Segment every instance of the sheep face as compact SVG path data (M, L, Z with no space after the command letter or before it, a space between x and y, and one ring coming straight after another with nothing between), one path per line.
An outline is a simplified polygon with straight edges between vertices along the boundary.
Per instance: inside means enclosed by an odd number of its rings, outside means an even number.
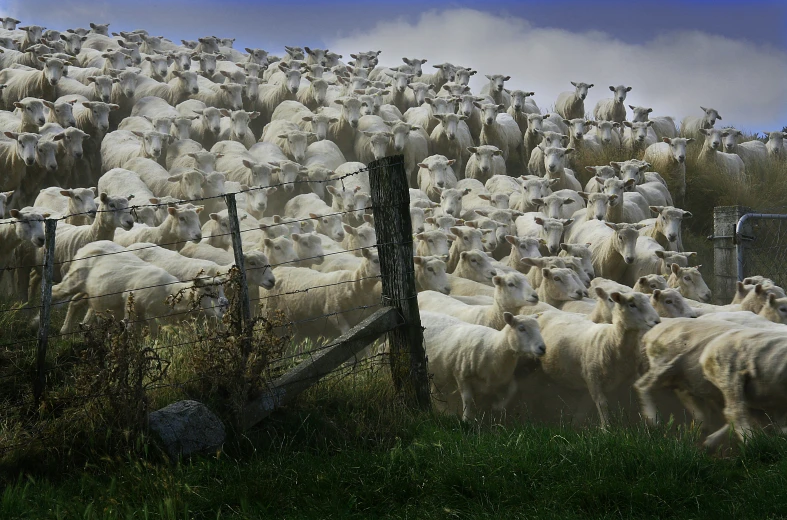
M476 155L478 166L482 173L487 174L491 173L493 166L493 158L496 156L502 156L502 152L497 147L489 145L485 145L477 147L469 147L467 150Z
M411 228L413 233L423 233L425 230L425 220L426 216L423 208L420 208L411 206L410 209L411 224Z
M18 51L19 49L17 41L11 38L0 38L0 46L7 50L13 50Z
M190 139L190 133L193 119L197 117L180 116L172 120L171 128L171 132L176 140L181 140Z
M45 106L43 101L39 99L34 99L26 99L20 102L15 102L14 105L20 112L21 120L23 124L31 124L37 126L43 126L46 122L44 108Z
M556 173L564 169L564 161L563 159L567 153L571 150L570 148L552 147L550 146L544 150L544 163L546 171L550 173Z
M522 190L524 198L527 202L533 204L535 199L540 199L547 196L551 193L550 184L551 184L549 180L535 177L533 178L529 178L522 183Z
M16 30L17 26L18 23L22 23L20 21L15 19L11 17L6 17L2 19L3 24L2 25L4 29L11 30Z
M439 256L448 255L449 251L449 243L448 236L441 230L430 230L432 231L427 231L416 234L416 239L424 243L428 251L428 255L434 255Z
M207 76L211 76L215 74L217 66L218 55L215 54L202 52L197 54L192 55L192 59L196 59L199 63L199 68L200 72Z
M739 142L742 137L742 131L732 128L726 128L722 134L723 136L722 145L723 143L723 149L728 153L734 153Z
M198 78L197 74L190 71L178 71L176 70L172 72L174 76L179 79L180 86L179 87L181 91L190 94L199 94Z
M787 324L787 298L780 298L776 295L772 293L768 295L767 303L766 303L759 315L775 323Z
M677 288L684 297L693 300L707 303L710 302L712 294L704 280L699 270L701 266L693 267L681 267L674 263L671 267L672 273L668 282L669 286L673 288Z
M657 220L661 227L663 233L671 245L676 245L681 235L681 223L684 218L691 218L692 214L690 212L670 206L650 206L651 211L658 213Z
M27 35L27 39L34 44L40 42L43 36L44 28L40 26L34 25L24 27L20 27L19 29L25 31Z
M442 215L437 217L428 217L424 220L435 228L434 229L440 230L447 234L450 240L454 240L456 237L450 234L451 233L450 229L455 226L463 225L464 221L461 219L457 219L449 215Z
M579 280L586 288L590 286L592 279L584 268L583 265L582 259L577 257L563 257L566 267L572 270L578 278ZM586 297L589 295L585 291L584 296Z
M502 111L502 106L492 103L484 103L475 105L481 110L481 115L484 125L493 125L496 121L496 116L498 112Z
M608 204L612 206L613 196L605 193L593 193L588 194L587 205L587 216L588 220L594 219L599 220L604 220L605 218Z
M557 254L560 250L560 243L564 231L564 227L574 221L571 219L564 221L556 219L536 217L534 221L543 228L541 234L545 241L548 250L552 255Z
M440 189L445 188L448 179L453 173L451 166L456 162L452 159L448 160L444 158L432 158L427 164L426 162L418 164L420 168L428 170L431 185Z
M293 241L285 236L281 236L273 238L267 238L263 239L263 248L264 254L268 257L272 267L297 261L298 258L294 249ZM271 228L262 230L268 232Z
M687 138L664 138L664 142L669 144L670 153L675 161L681 164L685 162L686 154L686 148L687 144L693 141L693 138L685 139Z
M349 189L337 188L333 186L328 186L327 189L332 196L332 201L339 211L344 212L353 212L356 210L355 201L355 196L353 190Z
M359 119L361 115L362 102L356 98L345 97L335 101L342 106L341 117L345 122L349 123L352 128L357 128Z
M661 274L664 275L669 276L670 272L670 266L674 263L678 264L681 267L687 267L689 264L689 259L696 258L697 254L696 252L687 252L665 251L656 251L655 253L657 257L661 259Z
M575 94L580 100L585 100L587 96L589 88L591 88L595 85L581 82L570 82L575 88Z
M376 235L373 225L365 223L355 228L347 224L343 226L349 240L344 243L345 247L348 249L368 248L375 247L377 242Z
M250 191L246 192L246 211L256 218L262 218L267 208L268 200L269 196L277 191L277 188L266 188L259 186L253 186Z
M619 85L617 86L609 86L610 91L614 92L613 98L615 102L620 104L624 103L628 93L633 87L627 87L623 85Z
M631 122L645 122L649 120L649 115L653 110L652 108L637 106L629 105L629 108L633 111Z
M183 206L179 207L168 207L169 218L173 220L174 229L179 241L189 241L193 243L199 243L202 239L202 233L198 213L202 211L202 206L192 207Z
M88 81L93 84L96 98L105 103L110 103L113 84L119 81L105 75L104 76L88 77Z
M35 159L38 166L48 172L53 173L57 171L57 165L56 154L58 146L56 142L52 141L46 141L40 140L36 146L36 155Z
M273 288L275 284L275 276L271 268L269 259L265 254L259 251L244 252L244 262L249 282L269 290Z
M140 65L142 62L142 56L139 43L118 41L118 44L122 47L121 52L128 57L127 64L129 61L134 65Z
M651 304L658 313L660 317L673 318L677 318L681 317L688 318L696 318L696 312L689 306L684 298L678 290L674 289L657 289L652 292L651 299Z
M664 290L668 288L666 280L663 276L656 274L651 274L640 277L633 287L634 291L646 294L651 294L656 290Z
M534 92L528 92L520 90L515 90L511 92L511 105L516 112L520 112L524 109L527 97L534 95Z
M459 122L464 119L464 116L450 113L448 114L434 114L434 117L440 120L443 128L443 131L448 140L452 141L456 139Z
M457 113L463 115L470 118L476 109L475 103L480 103L485 98L478 98L470 94L463 94L458 97L457 104Z
M616 224L605 222L607 226L614 230L614 236L612 240L612 245L614 249L623 259L626 264L632 264L636 257L636 243L639 236L638 229L638 225L628 224Z
M409 141L410 131L418 131L421 127L411 126L409 124L402 122L398 122L392 126L391 130L392 134L391 141L395 151L399 153L403 152Z
M539 300L537 294L530 285L526 277L522 274L518 272L509 272L493 277L492 281L496 289L495 299L505 308L516 308L528 305L535 305Z
M205 129L215 136L220 133L220 124L222 115L220 109L213 107L206 107L208 108L194 110L195 113L201 117L202 124Z
M497 273L492 264L488 256L483 252L481 248L476 248L469 251L463 251L460 255L460 264L462 264L462 272L467 274L468 278L478 282L488 284Z
M648 296L640 293L634 293L622 294L618 292L614 292L609 295L615 304L613 312L613 322L622 322L627 329L645 331L660 323L661 320L658 314L651 304Z
M166 76L168 71L168 67L172 60L169 56L161 55L149 55L144 58L144 60L150 63L150 68L153 75L157 77L162 78Z
M243 94L244 86L236 83L221 84L219 87L224 93L229 105L233 111L243 110Z
M409 83L408 86L413 92L414 99L417 106L419 106L424 103L424 101L431 87L431 85L424 83L416 82L418 83Z
M215 170L217 155L213 153L202 150L201 151L186 154L195 161L195 168L205 172L211 172Z
M327 92L329 85L326 81L322 79L314 78L311 82L311 87L313 92L314 102L321 106L324 102L326 98Z
M45 234L43 226L43 221L50 216L46 213L41 213L31 208L25 208L19 211L15 210L10 211L11 216L17 224L14 226L17 237L23 241L29 241L36 247L42 247L45 242Z
M533 132L531 133L539 134L543 132L543 122L544 116L535 114L528 114L527 118L528 120L528 131Z
M532 355L538 357L543 356L546 351L546 346L543 337L541 336L540 329L537 319L532 317L520 315L515 315L507 312L503 315L507 326L503 329L510 338L509 344L513 346L514 352L518 355Z
M380 132L363 132L365 136L369 138L370 142L370 146L374 157L377 161L387 155L387 150L393 134L386 131L382 131Z
M634 180L624 181L614 177L602 181L600 177L596 177L596 181L603 186L603 193L609 197L608 204L609 207L616 207L622 204L625 190L627 188L627 184L633 186L635 182Z
M553 147L558 148L562 147L563 142L568 139L568 136L563 135L558 132L548 131L544 131L542 141L540 147L549 148Z
M82 105L90 110L89 117L91 122L101 133L105 133L109 128L109 112L112 110L116 110L120 107L117 105L109 104L101 102L82 102Z
M486 75L486 77L489 81L490 92L501 92L504 90L506 81L510 80L510 76L502 75Z
M37 147L40 138L39 134L25 133L5 132L4 135L9 138L17 141L16 151L19 158L23 160L26 166L30 167L35 164Z
M632 136L632 140L640 143L644 142L648 135L648 130L654 122L650 121L638 123L632 123L627 121L623 123L626 127L630 128Z
M118 70L125 70L130 63L132 59L126 54L120 50L109 50L105 52L100 55L107 60L109 65L111 69Z
M413 75L417 77L421 77L423 73L422 65L428 61L425 59L419 59L415 58L411 59L406 58L402 58L402 61L407 65L408 65Z
M149 157L158 159L161 155L169 141L170 137L168 134L155 131L151 131L149 132L145 132L141 135L137 136L141 138L146 156Z
M76 121L73 112L73 106L75 101L58 102L54 104L54 108L50 108L50 110L54 111L56 122L65 129L68 129L76 126Z
M122 95L127 98L133 98L136 90L139 75L132 71L113 71L113 73L119 80L119 88Z
M107 36L109 35L108 28L110 24L102 24L90 23L91 33L95 34Z
M575 244L561 243L561 249L570 255L581 259L582 261L583 268L591 280L595 277L594 269L592 265L591 253L589 247L590 244Z
M205 176L203 173L196 170L191 170L186 172L169 177L167 181L178 183L180 192L184 200L191 200L203 197L203 184L205 181Z
M542 268L542 274L543 278L542 285L544 292L548 295L550 299L561 301L580 300L584 298L587 293L585 286L580 280L572 269L568 268Z
M252 113L242 110L236 110L232 112L230 119L231 133L233 139L243 141L249 132L249 121L250 123Z
M539 248L540 244L540 240L530 237L519 238L513 235L506 235L504 238L512 247L516 249L520 258L535 258L542 257Z
M703 112L705 113L703 117L703 128L710 128L714 126L717 120L723 120L719 113L716 109L710 108L700 107Z
M608 176L597 174L601 178L605 179L614 177L616 172L619 172L621 179L625 181L633 180L632 188L633 190L633 185L644 183L644 171L651 165L647 163L643 164L635 161L630 160L625 162L612 162L610 163L614 169L613 174L614 175Z
M560 217L562 206L566 204L574 204L574 199L559 196L559 195L552 194L542 199L537 199L532 202L536 203L539 206L537 210L547 215L547 217L556 219Z
M43 68L45 79L53 86L58 84L59 80L63 77L64 73L67 69L66 63L62 60L55 58L48 58L39 57L39 61L44 62L44 68Z
M424 290L433 290L445 294L450 294L450 284L446 272L446 265L443 260L444 256L414 256L415 275L418 285Z
M293 191L295 187L295 183L300 175L304 176L308 176L308 170L296 163L291 161L281 161L279 163L278 170L274 170L278 175L280 183L286 183L284 187L283 186L285 192L289 192Z
M272 172L273 166L268 164L254 162L247 160L243 160L243 165L250 170L252 179L254 185L258 185L269 186L271 182Z
M73 33L68 34L61 34L60 37L61 40L65 41L67 53L74 55L78 55L82 48L82 43L88 38Z
M224 173L212 171L213 172L206 172L202 171L202 194L206 197L211 197L225 194L226 190L225 185L226 177Z
M603 144L611 144L613 138L611 133L620 127L619 123L608 121L597 121L596 124L597 130L597 134Z
M311 213L308 215L317 222L315 227L316 231L325 235L337 242L341 242L345 238L345 233L342 225L341 216L333 214L329 215L319 215Z
M134 219L131 212L128 199L123 197L112 197L104 193L99 194L99 204L97 216L98 219L105 219L107 224L115 228L121 228L127 231L132 229L134 224ZM145 209L153 213L153 208L147 207Z
M483 232L480 230L466 225L464 226L457 226L449 228L450 233L455 237L454 244L460 251L470 251L476 249L482 252L483 248L483 240L482 242Z
M440 206L445 214L447 214L457 218L461 215L462 207L462 197L470 191L468 190L462 190L453 188L451 189L443 189L440 195Z
M311 265L321 265L324 261L324 251L320 237L313 233L293 233L291 237L293 241L295 253L297 258Z

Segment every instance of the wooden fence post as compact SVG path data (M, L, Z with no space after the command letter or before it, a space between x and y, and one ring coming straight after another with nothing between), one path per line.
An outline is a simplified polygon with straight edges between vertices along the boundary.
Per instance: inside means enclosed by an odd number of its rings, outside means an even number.
M228 211L229 221L235 264L239 272L240 292L238 296L239 300L240 314L239 325L237 333L239 338L243 338L243 355L246 359L250 353L251 345L251 341L249 328L252 322L250 301L242 247L242 240L240 232L240 226L237 211L235 193L229 193L224 196Z
M33 390L35 403L37 407L44 391L46 377L45 364L50 322L54 264L55 242L57 219L45 219L45 244L44 261L41 291L41 305L39 319L39 327L37 341L37 366L36 377Z
M409 189L403 154L379 159L369 164L369 178L382 281L383 304L397 309L401 314L403 325L388 332L391 370L395 388L411 403L423 409L430 408L430 395L425 351L423 345L423 333L420 320L414 272L411 220L409 210Z
M714 229L713 233L714 251L714 271L716 283L713 291L715 304L728 304L736 294L736 285L738 272L736 227L738 220L745 214L752 211L748 208L739 206L723 206L714 208Z

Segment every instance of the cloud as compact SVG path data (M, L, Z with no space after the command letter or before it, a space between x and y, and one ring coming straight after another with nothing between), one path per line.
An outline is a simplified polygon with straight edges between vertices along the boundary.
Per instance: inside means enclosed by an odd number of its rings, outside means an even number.
M561 91L571 90L570 80L596 84L585 103L587 113L591 112L597 101L611 96L607 86L622 84L633 86L626 103L652 107L655 115L672 115L679 119L687 115L701 115L699 105L717 108L726 122L745 130L761 131L779 128L787 124L787 104L784 99L787 80L787 54L782 50L696 31L671 33L637 44L623 42L604 32L577 33L554 28L538 28L521 18L497 15L469 9L453 9L425 12L415 22L399 19L379 23L375 27L325 41L329 48L346 56L360 50L382 50L381 63L396 66L402 56L430 59L425 68L444 61L479 70L471 83L474 92L479 92L485 81L484 74L505 74L511 76L509 88L535 91L536 101L543 110L551 107Z

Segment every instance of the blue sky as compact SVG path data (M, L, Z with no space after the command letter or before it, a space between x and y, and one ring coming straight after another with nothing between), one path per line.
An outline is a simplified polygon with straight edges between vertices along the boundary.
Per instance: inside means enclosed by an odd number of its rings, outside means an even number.
M405 0L378 2L342 1L275 2L190 0L160 1L145 0L125 1L0 0L0 11L24 21L59 29L88 25L89 21L110 22L112 31L143 28L176 41L208 34L237 37L236 48L261 47L276 53L285 45L307 45L331 48L346 53L374 48L382 50L381 61L394 66L405 55L430 59L428 65L448 60L480 70L472 86L482 86L482 74L505 73L512 76L511 86L535 91L539 106L550 107L560 90L570 89L569 80L597 83L588 100L592 102L609 94L607 84L632 84L631 103L654 107L654 114L680 117L699 111L699 105L716 107L729 123L750 131L763 131L787 125L787 105L782 99L787 81L787 1L667 0L653 2L608 0L604 1L551 0L478 2Z

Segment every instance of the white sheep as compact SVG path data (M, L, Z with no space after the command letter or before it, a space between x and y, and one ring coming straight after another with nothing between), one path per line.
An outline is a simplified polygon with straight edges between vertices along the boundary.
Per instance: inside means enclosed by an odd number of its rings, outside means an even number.
M64 220L66 224L77 225L89 225L95 217L97 208L95 200L94 200L97 195L96 188L81 188L65 189L57 187L49 187L41 190L34 202L34 206L49 208L54 213L68 217Z
M210 106L232 110L240 110L244 107L242 95L244 85L231 82L220 84L215 83L201 76L198 76L198 83L199 89L198 93L191 95L191 99L199 100Z
M566 156L574 151L573 148L549 147L547 148L542 148L544 168L546 172L544 178L548 180L556 180L557 182L551 185L552 190L570 189L578 192L582 190L582 186L576 178L571 170L564 167L564 161Z
M131 160L137 157L158 159L166 150L166 144L170 142L171 136L154 131L142 132L134 132L123 130L117 130L106 135L101 144L101 158L103 170L107 171L113 168L118 168L122 167Z
M393 135L390 131L389 127L381 117L373 115L366 115L359 118L358 131L355 137L354 150L354 155L358 162L367 164L375 160L380 159L388 155L388 149Z
M595 85L579 82L570 82L576 89L572 92L563 92L558 95L555 107L555 111L564 119L572 119L585 117L584 101L588 93L588 89Z
M500 332L480 325L469 324L442 314L423 311L420 316L424 330L424 347L429 360L429 370L433 375L431 382L434 389L437 404L447 409L461 411L463 420L475 419L478 408L485 408L484 399L491 399L491 409L497 411L505 409L516 392L517 385L514 373L518 360L525 356L543 356L545 347L535 318L504 313L503 318L506 325Z
M403 114L405 122L415 126L419 126L425 130L427 134L431 134L441 121L435 116L453 113L453 105L452 100L445 98L433 98L427 97L421 106L410 108Z
M736 154L742 159L745 166L750 169L764 165L768 158L768 152L766 144L756 139L744 142L741 142L743 135L741 131L731 127L723 128L724 137L722 144L725 153Z
M700 130L705 129L710 129L714 127L716 120L723 120L716 109L710 108L700 107L704 114L702 117L692 116L686 116L681 122L681 136L688 138L690 137L699 138Z
M517 218L515 222L518 237L527 237L539 239L544 241L544 247L550 254L557 254L560 250L560 244L565 228L573 222L570 218L566 220L549 218L542 214L533 212L526 214Z
M614 95L612 99L603 99L598 101L593 111L593 115L596 120L623 123L626 118L625 100L628 92L633 88L629 86L619 85L617 86L609 86L609 90L613 92Z
M681 267L677 264L672 264L670 277L667 281L668 287L678 289L685 298L705 303L710 303L712 294L706 283L705 283L699 270L701 266L691 267Z
M596 275L616 281L621 280L628 266L634 262L636 257L636 245L639 235L638 230L639 226L632 224L616 224L595 220L589 220L572 232L571 241L581 243L590 243L593 267Z
M440 122L431 133L429 138L431 151L434 155L440 155L450 157L457 163L456 170L460 175L464 174L465 169L465 165L470 155L468 148L474 145L473 139L465 121L466 117L463 115L451 114L437 114L435 116Z
M259 142L269 142L277 144L283 152L287 155L289 159L301 163L305 162L306 157L306 151L309 144L309 139L315 138L313 133L303 131L296 124L285 120L275 120L266 125Z
M437 291L447 295L450 291L450 287L446 273L446 267L442 256L413 256L416 285L417 291Z
M652 131L653 121L641 122L634 122L624 121L624 128L622 145L627 152L634 154L638 154L646 149L650 146L656 143L656 134Z
M336 214L336 212L314 193L297 195L288 201L284 209L287 216L297 219L314 219L316 222L316 231L325 235L337 242L341 242L345 238L345 234L342 224L342 216Z
M447 189L455 187L457 183L456 176L452 167L456 161L443 155L433 155L426 158L423 162L418 164L419 169L417 176L417 183L420 188L431 200L436 202L440 200L440 193L443 189Z
M555 311L544 312L538 319L546 345L546 353L541 360L542 370L556 383L570 388L587 390L596 405L602 429L609 425L608 395L621 386L632 383L637 373L640 336L661 321L646 295L637 293L625 294L614 292L609 296L615 304L612 324L597 324L587 320L577 319L576 315Z
M653 111L653 108L629 105L633 112L631 122L643 122L652 121L653 125L651 128L658 140L662 140L666 138L672 139L678 137L678 131L673 118L669 116L662 116L650 118L649 114Z
M45 237L43 225L43 221L51 216L47 213L31 208L24 208L20 210L13 209L9 212L11 219L0 219L0 239L4 245L0 253L0 267L5 268L9 266L14 250L24 242L30 242L37 248L41 248L45 242Z
M67 63L62 60L54 58L37 57L43 64L42 70L28 70L8 69L0 70L0 84L7 85L2 91L2 101L4 108L9 109L13 104L26 98L35 98L47 100L55 100L58 96L56 92L58 83L67 69Z
M209 149L219 140L218 137L221 130L221 120L222 116L229 116L230 112L228 110L209 107L200 101L196 100L188 100L179 104L175 107L179 114L186 116L196 115L199 117L191 124L191 138L199 143L207 149Z
M39 134L25 133L4 132L6 139L0 140L0 168L4 173L0 185L0 190L6 191L18 189L28 169L35 165L37 148L40 138ZM23 194L13 193L9 206L16 203Z
M170 105L175 106L182 102L187 100L191 96L199 93L198 77L196 73L189 71L174 71L172 79L165 83L161 83L149 78L139 77L134 95L134 103L145 97L154 96L162 98Z
M544 159L544 151L548 148L552 147L559 148L568 143L569 137L567 128L565 134L561 131L544 130L539 133L540 140L530 152L530 158L527 165L530 174L542 176L546 174ZM566 167L568 164L568 158L564 157L562 162ZM543 120L542 124L547 120Z
M198 213L202 211L202 206L167 207L167 216L159 226L153 227L137 224L130 230L117 229L113 241L125 247L138 242L150 242L169 249L178 250L182 248L185 243L190 241L196 243L201 241L202 235Z
M218 138L221 141L227 140L241 142L247 149L254 145L256 141L255 137L249 125L250 121L258 117L260 112L248 112L242 109L232 111L229 117L223 117L220 122L220 130Z
M296 100L301 78L301 72L299 67L290 68L289 64L280 63L278 68L283 75L283 77L280 83L272 83L260 86L258 100L255 109L261 113L261 123L266 124L271 121L272 114L277 106L282 102L286 100Z
M608 121L596 121L596 125L587 132L586 137L587 138L594 141L600 142L602 149L617 150L621 147L622 143L619 129L621 127L620 123Z
M664 177L679 206L683 204L685 198L686 184L685 171L686 145L695 140L691 138L670 138L664 137L662 143L656 143L648 146L642 159L649 164Z
M764 132L768 136L768 140L766 143L766 148L770 157L784 161L787 157L787 151L785 151L783 142L785 137L787 137L787 132L772 131L774 132Z

